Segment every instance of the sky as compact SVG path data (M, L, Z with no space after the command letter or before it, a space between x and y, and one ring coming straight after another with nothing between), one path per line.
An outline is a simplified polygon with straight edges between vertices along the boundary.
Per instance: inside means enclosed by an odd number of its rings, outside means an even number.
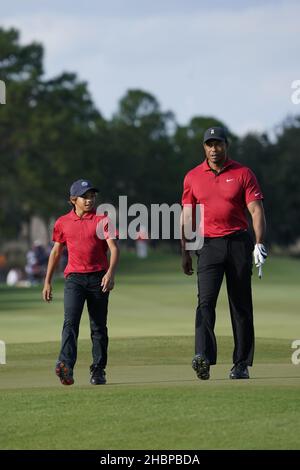
M74 0L11 0L0 6L0 26L20 29L22 45L34 41L42 43L45 49L45 77L50 78L64 71L75 72L81 80L87 81L93 100L104 117L108 119L117 111L118 102L128 89L140 89L152 93L160 103L162 111L173 111L179 124L186 126L193 116L213 116L223 121L231 131L241 136L250 131L271 132L289 115L300 114L300 105L292 102L292 82L300 79L300 2L292 0L278 1L194 0Z

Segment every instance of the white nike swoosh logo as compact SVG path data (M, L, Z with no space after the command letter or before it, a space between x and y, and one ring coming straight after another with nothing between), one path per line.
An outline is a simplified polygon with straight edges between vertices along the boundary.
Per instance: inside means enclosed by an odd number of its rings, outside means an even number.
M255 197L260 195L259 191L258 193L253 194L255 195Z
M226 179L226 183L227 182L233 181L233 177L232 179Z

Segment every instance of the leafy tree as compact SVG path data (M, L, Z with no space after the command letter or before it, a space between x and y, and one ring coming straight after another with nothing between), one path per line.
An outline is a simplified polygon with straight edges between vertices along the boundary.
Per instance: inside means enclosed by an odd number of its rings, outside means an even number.
M129 90L125 96L120 100L119 108L111 124L112 136L114 143L114 155L111 167L111 176L110 180L115 182L114 186L118 192L122 192L130 197L131 202L141 202L147 204L154 202L163 201L167 202L172 199L172 191L170 185L173 151L170 136L170 130L176 126L173 114L169 112L161 112L159 104L154 96L140 90Z
M97 129L102 120L101 116L94 106L87 90L86 84L79 82L74 74L64 74L54 79L40 84L36 96L36 103L34 111L31 116L31 149L23 158L18 167L19 173L24 181L24 188L28 194L26 199L31 213L35 213L47 220L50 216L57 215L66 209L66 201L68 197L68 190L72 181L81 177L92 177L95 166L94 159L99 160L99 154L92 144L97 135Z
M42 71L43 50L41 45L34 43L24 46L19 46L19 33L14 29L5 30L0 27L0 78L5 81L7 92L7 104L0 107L0 154L1 162L0 185L0 216L1 230L0 239L10 236L15 236L19 231L23 220L28 219L23 191L23 181L19 178L17 167L24 154L28 151L30 144L30 129L29 118L33 107L35 90Z
M41 45L34 43L24 46L19 45L19 35L17 31L0 29L0 77L5 80L7 88L7 104L0 107L0 154L2 170L0 177L0 221L4 222L1 238L18 234L22 222L28 222L32 215L40 215L47 223L50 217L56 216L67 209L68 188L73 180L82 177L99 178L101 174L98 169L105 158L105 149L101 143L106 123L93 104L85 83L78 80L75 74L65 73L50 80L43 80L42 73L43 50Z
M291 119L283 123L282 129L278 136L275 144L273 144L269 150L269 164L266 170L265 180L269 181L268 189L269 203L270 239L280 245L285 246L294 242L300 237L300 225L299 212L300 202L299 185L300 163L299 157L300 141L300 115L291 120Z

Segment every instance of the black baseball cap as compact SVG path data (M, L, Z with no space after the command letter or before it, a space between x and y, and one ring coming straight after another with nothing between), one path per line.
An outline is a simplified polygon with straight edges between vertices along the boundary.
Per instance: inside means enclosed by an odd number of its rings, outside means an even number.
M85 179L79 179L72 184L70 188L70 196L73 197L79 197L83 195L85 193L90 190L92 190L96 192L99 192L98 188L95 187L89 180Z
M209 140L217 140L222 141L227 143L227 133L225 128L221 127L212 127L210 128L209 128L205 131L204 136L203 143L205 143Z

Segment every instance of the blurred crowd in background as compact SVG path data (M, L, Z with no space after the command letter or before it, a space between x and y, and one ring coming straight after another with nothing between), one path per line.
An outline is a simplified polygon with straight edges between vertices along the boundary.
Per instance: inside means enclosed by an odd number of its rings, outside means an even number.
M4 254L0 254L0 282L5 283L9 286L26 287L36 286L42 283L46 273L49 255L53 246L53 242L45 245L39 240L35 240L30 248L24 256L24 264L14 266L7 262L7 258ZM149 249L149 241L147 233L145 229L141 229L136 240L126 243L126 250L135 252L137 258L144 259L148 257ZM68 252L65 246L56 271L57 275L62 277L63 273L68 261Z
M43 282L47 267L48 260L53 244L49 243L46 247L40 240L35 240L29 250L26 252L23 266L14 267L8 265L7 260L5 255L0 255L0 282L4 282L9 286L29 287L41 284ZM61 257L57 271L61 276L66 266L68 257L66 247Z

